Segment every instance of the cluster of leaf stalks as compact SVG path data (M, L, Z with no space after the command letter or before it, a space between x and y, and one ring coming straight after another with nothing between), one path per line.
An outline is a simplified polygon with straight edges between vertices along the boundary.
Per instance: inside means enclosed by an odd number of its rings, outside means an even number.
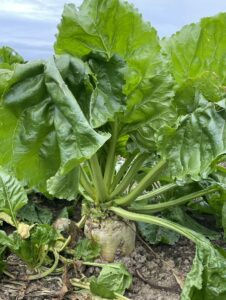
M138 222L140 230L145 222L150 230L155 226L160 226L191 239L197 246L193 266L186 279L181 299L222 299L226 298L225 276L226 254L224 250L214 247L203 234L213 238L214 232L206 229L193 218L204 214L212 215L218 219L218 226L225 229L225 167L219 164L225 161L226 147L226 132L225 128L226 112L225 87L226 15L223 13L215 17L202 19L199 23L186 26L170 38L159 39L155 30L149 23L144 22L140 14L129 3L118 0L85 0L78 10L72 3L65 6L54 47L55 55L50 59L25 62L22 57L10 48L4 47L0 49L0 164L3 168L0 173L0 219L15 227L16 231L8 235L2 230L0 236L1 254L3 258L8 248L31 266L39 270L51 260L53 267L29 278L36 279L49 274L55 270L60 263L73 264L74 260L70 247L74 247L70 236L66 239L49 225L25 224L18 221L17 214L28 202L23 186L42 193L49 198L65 199L71 201L82 197L83 216L81 224L86 220L85 231L88 237L100 244L102 257L106 246L111 253L110 261L120 244L132 244L134 239L123 224L122 219ZM131 277L121 265L104 265L99 278L89 282L72 281L75 286L90 289L93 293L102 297L124 299L122 295L131 283ZM121 234L114 236L115 227ZM107 280L110 272L115 279ZM124 161L119 167L120 157ZM114 238L116 246L111 242Z

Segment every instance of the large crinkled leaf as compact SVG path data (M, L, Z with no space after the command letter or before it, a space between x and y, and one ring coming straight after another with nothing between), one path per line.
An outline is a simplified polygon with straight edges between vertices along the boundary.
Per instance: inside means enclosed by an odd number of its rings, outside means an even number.
M222 13L213 17L204 18L198 23L185 26L179 31L167 40L164 43L172 59L172 67L173 73L178 83L180 83L189 78L195 78L204 72L209 71L218 75L221 80L225 80L226 70L225 54L226 40L225 34L226 22L226 13Z
M17 224L16 217L17 212L28 202L27 196L23 188L16 178L8 174L3 170L0 170L0 212L2 212L6 214L10 217L12 221L14 226L18 225Z
M58 144L60 149L62 174L70 171L73 167L86 159L90 158L106 141L109 137L109 134L101 135L95 132L88 122L76 100L62 79L62 78L53 61L47 62L45 73L45 84L47 88L47 91L53 102L55 111L54 112L54 124L57 135Z
M43 62L36 62L23 65L18 65L15 70L10 89L6 95L4 101L6 105L0 108L0 135L1 139L0 148L0 164L9 166L15 170L17 178L26 180L30 186L35 186L45 192L45 181L56 173L59 167L59 152L58 148L52 120L52 112L50 99L42 99L42 93L45 94L45 88L42 77L43 69Z
M135 10L131 4L116 0L111 1L89 0L85 0L78 11L73 4L65 5L61 23L59 27L59 32L55 46L56 51L61 54L66 52L76 56L81 57L88 54L92 51L99 52L106 55L109 58L116 53L128 59L132 56L141 55L141 59L144 58L145 50L149 53L148 43L153 52L158 52L159 48L158 41L155 30L147 23L143 22L141 15ZM157 53L153 53L154 57Z
M225 35L226 25L226 13L222 13L214 17L204 18L198 23L185 26L178 32L168 39L166 39L163 43L166 53L170 59L172 72L174 77L178 84L179 94L184 90L185 97L188 98L185 91L189 92L191 96L193 96L197 90L203 94L205 98L209 101L215 102L225 98L226 72L226 62L225 57L226 39ZM192 103L194 98L190 96L190 103ZM193 83L188 88L187 82ZM183 98L176 99L180 104L180 102Z
M186 26L181 30L168 39L163 42L164 47L164 51L170 60L171 70L174 77L177 83L174 104L180 117L175 125L171 127L166 127L162 130L161 135L160 153L169 159L169 167L173 176L183 180L187 175L196 181L201 177L206 177L211 171L211 164L216 158L225 153L226 149L225 121L226 117L225 112L225 87L226 83L225 58L226 39L224 34L226 29L226 14L223 13L215 17L207 18L202 19L199 23ZM219 103L219 106L213 103Z
M191 271L188 273L182 293L181 300L201 300L199 299L211 300L213 299L222 300L226 299L226 287L225 283L226 279L226 252L224 249L215 247L206 241L204 245L204 243L197 244L196 252Z
M42 61L38 61L16 66L8 87L4 95L4 105L0 109L0 136L2 141L0 145L0 164L10 166L15 172L17 177L26 181L30 186L34 186L42 191L46 192L46 180L55 175L58 170L62 176L71 170L82 161L92 156L103 144L109 137L108 135L95 132L89 124L79 106L75 98L63 80L53 60L46 63ZM76 190L76 181L74 185Z
M141 133L142 130L142 126L149 126L154 132L166 124L171 124L175 121L176 115L176 111L174 106L171 100L174 96L173 83L171 76L168 72L168 66L162 61L158 63L158 68L155 70L146 70L146 76L135 89L135 90L128 95L127 108L123 121L126 125L125 126L125 130L129 132L135 132L138 127ZM150 65L150 62L146 62L146 64ZM141 123L145 123L144 125Z
M226 152L226 140L225 117L224 112L217 111L213 103L204 102L202 106L198 108L192 113L187 115L179 121L179 123L176 128L166 127L161 130L158 143L159 148L159 152L163 158L167 159L169 163L169 171L170 175L179 179L186 179L187 176L194 180L198 180L201 178L206 178L211 171L211 163L218 157Z
M60 54L64 53L68 53L74 56L83 57L93 52L105 55L109 61L114 54L119 54L129 67L125 71L125 78L126 82L124 91L127 96L127 111L121 121L129 124L126 129L132 131L131 124L135 124L149 120L153 120L153 125L157 128L159 124L162 126L164 122L169 122L171 118L174 118L174 112L170 102L173 95L172 86L172 80L168 72L160 52L159 40L157 36L156 32L150 24L143 21L141 16L134 8L131 4L117 0L110 1L104 0L85 0L78 11L73 4L65 5L65 6L55 46L55 51Z
M225 249L220 248L211 244L208 239L196 232L189 229L185 229L183 226L184 233L187 233L189 238L191 238L196 244L196 252L192 267L186 278L185 282L181 296L181 300L197 300L201 299L210 300L215 299L224 300L226 297L226 287L225 283L226 279L226 253Z

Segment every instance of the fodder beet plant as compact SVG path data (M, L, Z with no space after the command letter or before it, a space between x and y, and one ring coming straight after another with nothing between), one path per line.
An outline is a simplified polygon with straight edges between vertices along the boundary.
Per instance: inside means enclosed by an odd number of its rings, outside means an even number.
M16 53L6 47L0 49L0 166L0 218L17 229L8 236L4 231L0 232L2 271L7 272L4 265L4 257L7 247L38 271L42 269L41 273L30 275L28 279L36 279L47 275L57 268L59 260L65 263L73 262L70 247L70 237L66 240L50 225L24 224L16 214L28 201L23 186L43 193L46 197L73 200L79 195L82 199L84 231L93 246L87 251L88 239L75 252L81 258L85 251L87 261L82 263L100 266L102 270L98 278L82 282L77 279L71 281L75 286L90 289L92 293L107 298L127 299L122 295L131 283L131 276L122 265L90 262L100 250L105 261L113 262L116 250L126 255L134 249L135 227L133 221L138 222L142 230L145 223L170 229L192 240L196 245L196 253L192 267L184 284L181 299L226 299L226 251L212 245L200 232L211 233L188 216L188 211L205 212L217 215L219 225L226 226L225 212L225 178L226 170L220 163L225 160L226 148L226 14L202 19L199 23L186 26L169 38L159 40L156 31L150 24L143 21L141 15L129 3L118 0L85 0L78 10L72 3L65 6L54 47L55 53L50 59L26 62ZM48 264L50 259L54 261L52 267L43 270L43 265Z

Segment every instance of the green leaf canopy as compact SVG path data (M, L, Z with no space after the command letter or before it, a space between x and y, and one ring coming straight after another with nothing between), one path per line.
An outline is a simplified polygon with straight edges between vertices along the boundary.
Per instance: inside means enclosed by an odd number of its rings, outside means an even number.
M46 191L46 183L48 179L48 191L53 195L72 199L76 194L76 187L78 183L78 165L98 151L111 135L97 132L97 129L104 131L110 129L106 124L117 120L121 139L130 142L130 137L143 150L150 152L156 151L161 158L168 160L169 174L172 178L198 180L202 177L207 177L212 169L212 164L218 157L226 152L225 133L224 127L225 119L225 42L224 32L226 28L225 13L212 18L205 18L198 23L187 26L170 38L162 42L162 51L156 32L149 23L144 22L140 14L129 3L118 0L85 0L78 10L72 3L65 6L54 49L58 55L46 62L38 61L16 66L9 82L3 98L3 104L0 108L0 136L3 141L0 146L0 164L7 165L14 169L17 176L42 191ZM72 172L74 179L74 193L60 190L62 182L66 182L68 172Z

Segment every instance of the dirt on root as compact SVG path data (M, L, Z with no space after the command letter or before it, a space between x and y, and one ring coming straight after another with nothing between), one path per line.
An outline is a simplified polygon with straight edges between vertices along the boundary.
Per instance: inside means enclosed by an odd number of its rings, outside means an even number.
M133 277L133 282L131 287L126 293L127 298L137 300L175 300L179 299L183 282L186 275L190 269L194 254L194 245L187 239L182 238L173 246L164 245L158 246L150 246L139 240L137 241L136 248L129 257L116 258L116 261L124 263L127 267ZM84 291L80 292L74 290L70 284L69 279L78 276L82 275L75 267L62 274L49 276L39 280L31 281L25 281L26 277L29 272L23 263L14 255L10 255L7 260L8 266L8 271L13 274L14 278L7 277L6 275L2 275L0 282L0 300L20 300L24 299L29 300L84 300L101 299L90 295L90 294ZM99 268L91 267L87 267L81 270L86 276L95 275L99 272Z

